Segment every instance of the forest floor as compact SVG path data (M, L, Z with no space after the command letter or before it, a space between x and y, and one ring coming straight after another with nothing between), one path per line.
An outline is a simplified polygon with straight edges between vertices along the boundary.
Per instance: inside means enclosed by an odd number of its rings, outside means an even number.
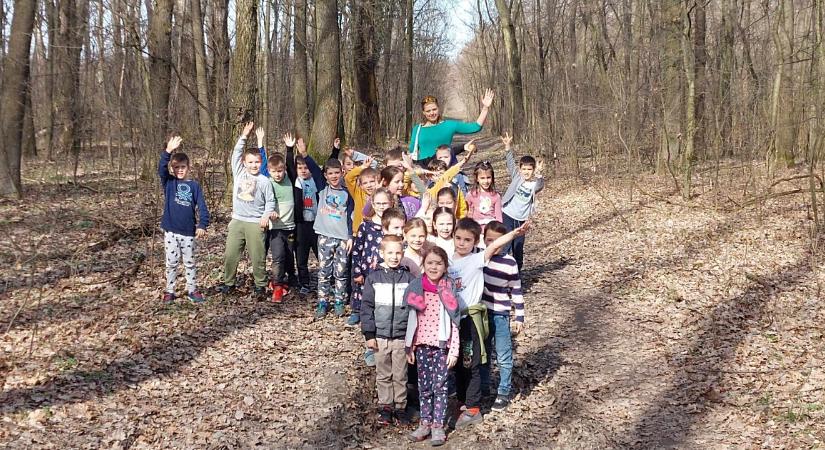
M764 183L759 165L729 165L720 172L721 183L711 187L710 172L698 172L695 198L687 203L674 193L672 180L648 175L605 177L600 166L583 166L586 177L549 177L535 225L528 237L525 268L527 328L517 339L514 402L505 413L487 412L483 425L450 434L447 448L822 448L825 444L825 309L821 300L825 265L812 237L808 196L791 195L740 208ZM374 424L374 370L363 366L363 338L334 316L314 322L308 300L292 295L281 305L252 301L249 297L218 298L197 306L182 302L162 306L163 246L157 229L159 192L156 183L119 180L91 167L83 167L82 187L55 180L32 184L25 200L0 202L0 384L0 447L9 448L416 448L399 428L379 429ZM200 283L212 287L220 278L227 209L213 210L217 219L199 249ZM501 148L488 139L481 157L495 160L498 174L504 173Z

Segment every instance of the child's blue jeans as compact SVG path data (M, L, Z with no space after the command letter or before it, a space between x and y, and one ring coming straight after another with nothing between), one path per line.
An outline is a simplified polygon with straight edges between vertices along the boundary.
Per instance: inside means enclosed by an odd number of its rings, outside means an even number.
M489 333L485 343L488 355L487 364L481 365L481 379L482 391L489 389L490 385L491 354L490 350L492 347L490 342L494 340L496 359L499 369L500 382L498 387L497 394L501 396L509 396L511 391L511 381L513 366L512 337L510 331L510 319L509 315L497 314L489 314Z

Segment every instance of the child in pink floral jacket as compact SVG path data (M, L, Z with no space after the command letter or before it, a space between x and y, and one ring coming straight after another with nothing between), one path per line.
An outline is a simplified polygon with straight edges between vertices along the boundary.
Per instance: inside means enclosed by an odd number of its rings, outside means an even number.
M405 341L408 362L412 364L417 362L418 384L420 404L420 420L418 428L410 435L410 439L417 442L425 439L430 436L432 445L441 445L446 441L445 424L447 405L447 385L448 369L454 366L458 360L459 342L458 324L460 319L460 311L454 283L447 275L448 257L445 251L438 247L433 247L424 255L422 267L423 276L411 282L404 293L404 302L409 310L409 316Z

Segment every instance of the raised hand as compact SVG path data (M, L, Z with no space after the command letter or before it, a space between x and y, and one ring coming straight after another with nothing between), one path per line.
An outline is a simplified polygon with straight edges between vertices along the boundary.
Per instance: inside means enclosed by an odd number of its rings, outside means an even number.
M509 150L510 149L513 138L509 133L505 133L501 136L501 140L505 146L505 149Z
M468 161L469 161L472 156L477 149L477 146L473 142L477 139L472 139L464 145L464 148L466 152L462 159L462 164L464 164Z
M490 108L494 99L495 95L493 90L488 88L485 92L481 100L482 106L486 108Z
M247 138L252 130L254 129L254 122L251 121L247 123L243 129L242 133L242 137Z
M405 151L403 152L402 153L402 159L401 163L404 168L408 171L413 171L413 160L411 155Z
M544 165L544 160L542 159L537 162L535 171L537 175L541 175Z
M302 137L296 140L296 146L298 153L301 157L306 158L307 156L307 150L306 145Z
M530 230L531 226L531 221L527 220L520 226L514 230L515 235L518 236L522 236L524 235Z
M182 137L178 136L173 136L168 142L166 146L166 152L171 153L175 151L175 150L179 148L182 142Z
M333 142L333 147L337 149L340 149L340 145L341 141L340 138L336 137Z
M370 167L373 161L373 160L372 156L367 156L363 161L361 164L362 168L366 168Z
M255 132L257 139L258 147L264 147L264 143L265 133L264 128L260 127L255 130Z
M290 133L285 133L282 138L284 143L286 147L294 147L296 143L296 140L294 136Z

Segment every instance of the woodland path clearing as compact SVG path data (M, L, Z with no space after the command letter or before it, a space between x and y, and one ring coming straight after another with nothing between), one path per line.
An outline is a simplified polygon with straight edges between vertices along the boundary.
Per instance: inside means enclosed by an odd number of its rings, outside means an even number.
M506 413L489 413L480 427L450 434L447 448L490 447L627 448L821 447L825 441L824 309L820 300L825 268L811 250L805 201L799 196L776 199L757 209L712 209L712 192L688 206L669 194L668 181L642 175L633 181L550 179L526 250L527 328L517 340L514 401ZM51 197L49 209L10 203L2 206L3 261L13 268L14 246L25 246L25 233L49 236L37 251L43 276L31 289L6 268L0 311L3 339L0 444L8 448L50 447L175 448L416 447L398 430L374 428L373 371L362 365L362 336L335 317L313 322L308 304L294 297L279 307L238 298L201 305L159 306L163 252L159 237L125 239L98 254L60 253L94 240L91 235L111 229L100 214L114 202L102 183L96 192L76 189ZM222 262L225 221L217 224L200 250L201 280L213 282ZM146 262L119 284L107 280L130 269L136 249L149 248ZM500 148L489 141L481 156L495 160L497 174L504 174ZM48 213L64 223L40 229L39 216ZM136 196L130 211L147 207ZM60 261L71 260L68 270Z

